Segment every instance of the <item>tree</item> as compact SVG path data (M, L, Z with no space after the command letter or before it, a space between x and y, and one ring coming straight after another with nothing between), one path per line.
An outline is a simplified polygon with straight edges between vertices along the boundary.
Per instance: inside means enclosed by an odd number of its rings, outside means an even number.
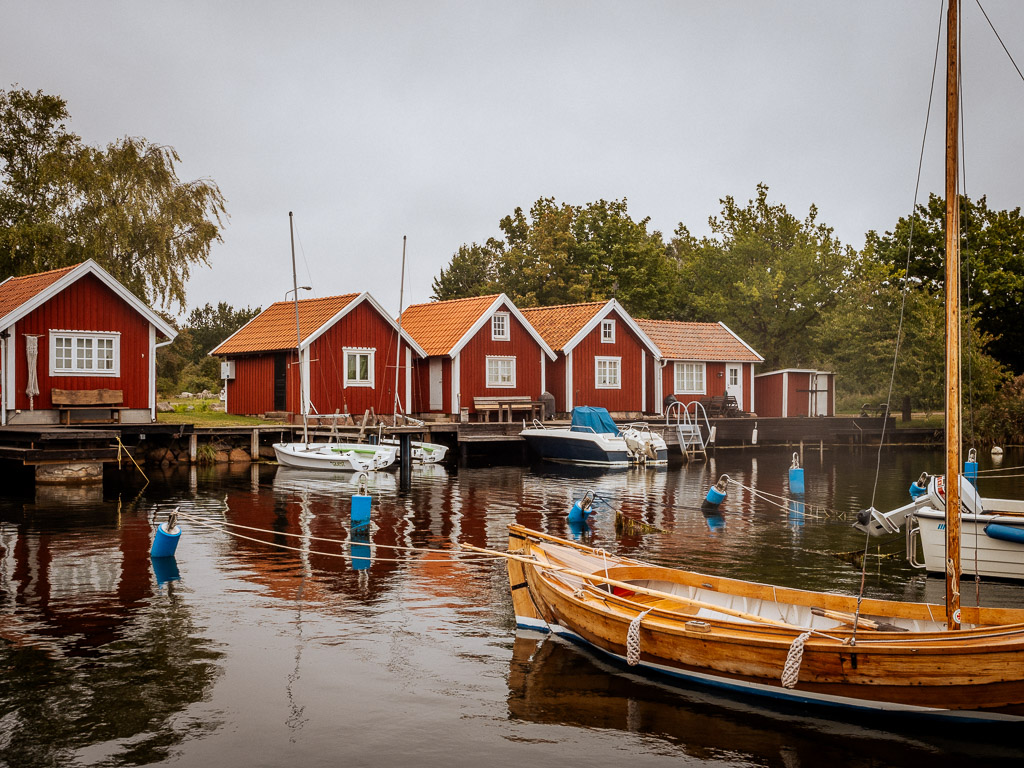
M475 243L468 245L462 245L452 259L447 269L443 268L438 276L432 282L432 300L440 301L444 300L488 295L499 291L495 278L496 263L501 251L501 244L492 239L482 246Z
M963 195L960 199L961 246L964 288L961 292L965 305L970 300L969 312L978 318L979 330L988 337L987 351L1001 363L1009 367L1017 374L1024 373L1024 221L1020 207L1002 212L989 209L984 195L975 203ZM875 249L881 260L902 271L909 267L909 279L936 295L944 290L945 230L945 203L942 197L932 194L926 205L918 205L914 215L900 219L892 231L880 236L874 231L867 233L868 244Z
M190 335L192 349L190 359L197 363L207 356L209 352L261 312L261 307L248 307L236 309L225 302L220 302L215 309L209 302L202 307L193 309L187 317L185 325Z
M126 137L101 148L87 146L65 128L69 116L65 101L60 97L20 90L0 91L0 270L4 276L25 274L65 266L92 258L149 305L164 307L185 306L185 288L194 265L207 264L212 244L221 240L220 232L227 217L224 197L215 183L207 178L182 183L175 172L180 158L173 148L153 144L142 138Z
M802 221L789 214L784 205L768 203L768 186L759 183L756 197L742 207L730 196L721 200L721 216L708 219L713 235L696 241L682 224L669 248L679 260L679 304L695 321L724 322L764 355L766 367L812 364L820 354L814 332L848 286L857 252L835 240L832 229L817 222L817 210L813 205Z

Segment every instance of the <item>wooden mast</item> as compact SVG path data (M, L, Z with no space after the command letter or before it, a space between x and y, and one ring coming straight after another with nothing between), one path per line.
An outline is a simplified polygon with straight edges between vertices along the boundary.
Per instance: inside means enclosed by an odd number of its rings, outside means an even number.
M946 203L945 323L946 327L945 367L946 373L946 459L945 482L946 606L948 628L952 630L960 628L961 519L960 510L961 435L960 422L960 250L958 172L958 127L959 113L958 80L959 76L958 15L959 0L949 0L947 19L947 83L945 195Z
M406 244L407 236L403 235L403 241L402 262L400 282L400 302L398 320L398 339L396 343L396 365L394 399L393 426L397 426L397 416L400 410L399 383L399 375L402 363L401 358L401 348L402 314L404 310L404 276L406 256ZM409 406L407 402L405 406L407 410ZM407 378L410 372L406 371Z

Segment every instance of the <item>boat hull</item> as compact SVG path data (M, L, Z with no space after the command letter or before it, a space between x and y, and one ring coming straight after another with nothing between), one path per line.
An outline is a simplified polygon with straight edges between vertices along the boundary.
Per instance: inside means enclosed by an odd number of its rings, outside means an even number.
M638 459L630 452L623 437L582 432L574 432L564 429L540 429L532 428L524 430L520 433L531 450L542 459L551 461L610 466L628 466L638 463ZM647 458L647 463L666 463L668 455L667 448L659 446L655 450L656 458Z
M360 444L314 443L277 443L273 446L278 463L292 468L316 470L357 472L383 469L393 464L395 457L395 449L385 446L375 446Z
M983 514L979 515L961 514L961 570L964 575L1009 580L1024 580L1024 541L991 536L986 533L986 528L992 524L1024 534L1024 520ZM915 515L925 569L930 573L945 573L945 511L919 509Z
M629 625L643 610L652 609L640 624L638 668L674 679L798 703L810 703L875 712L895 712L963 720L1024 721L1024 611L1005 609L964 609L976 626L963 632L949 633L933 617L943 615L940 607L865 599L861 615L899 623L905 631L858 631L854 646L852 626L814 614L815 607L851 615L856 609L856 598L760 585L617 560L606 573L621 583L656 584L658 594L669 588L679 600L648 600L617 588L611 593L597 588L597 583L565 576L567 567L601 576L605 562L594 550L513 526L509 549L534 560L509 562L509 573L518 625L529 629L549 630L626 663ZM809 628L814 632L805 639L795 687L785 687L781 677L794 642ZM786 621L785 627L724 614L722 610L751 616L755 610Z

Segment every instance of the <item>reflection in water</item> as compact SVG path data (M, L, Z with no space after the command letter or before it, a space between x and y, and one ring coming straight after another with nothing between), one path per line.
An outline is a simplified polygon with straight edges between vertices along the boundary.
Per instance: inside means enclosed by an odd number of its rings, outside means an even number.
M557 465L470 468L414 467L411 491L399 494L394 472L370 475L371 526L360 533L351 527L352 475L284 470L267 466L157 470L137 502L0 499L0 661L9 672L0 681L0 764L144 765L167 758L183 765L307 765L342 754L352 764L379 765L413 761L422 768L449 768L454 754L505 764L551 760L604 766L626 761L790 766L912 764L926 755L934 767L938 753L912 738L783 716L698 692L670 692L554 640L526 644L516 635L504 567L457 560L459 544L504 550L510 522L655 562L779 584L857 594L861 570L835 557L864 545L844 516L868 505L876 458L868 452L807 452L803 506L783 497L791 451L719 451L709 461L669 468L604 470ZM873 560L865 582L872 597L941 601L945 587L897 560ZM243 526L243 538L186 521L173 565L149 559L153 512L177 507L191 516ZM909 480L942 461L939 452L903 452L886 457L876 506L902 505ZM1024 604L1024 586L982 584L983 603ZM590 490L602 501L580 529L567 521L571 503ZM724 472L737 481L719 508L701 509L706 491ZM984 480L986 495L1020 495L1021 480ZM979 756L1002 756L986 742ZM617 515L638 523L617 527Z

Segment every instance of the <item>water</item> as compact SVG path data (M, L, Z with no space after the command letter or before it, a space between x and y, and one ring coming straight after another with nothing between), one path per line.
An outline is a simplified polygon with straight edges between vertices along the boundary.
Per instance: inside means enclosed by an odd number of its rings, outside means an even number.
M654 470L599 471L554 465L416 469L410 493L399 496L393 473L372 480L373 530L356 563L340 558L353 487L340 477L262 467L155 475L147 486L127 471L98 497L46 490L0 501L0 764L15 766L174 765L253 766L519 764L549 761L591 765L844 766L979 764L1020 764L1024 750L977 739L890 732L786 713L701 691L681 692L623 672L558 640L515 632L505 568L458 561L449 551L458 542L503 550L510 521L571 537L565 516L573 498L591 489L602 499L588 535L596 545L662 563L791 586L857 593L862 571L845 554L861 550L864 537L851 528L851 514L870 503L878 456L872 451L807 452L803 458L807 485L803 509L753 493L785 495L790 452L776 450L722 451L710 464ZM871 596L942 602L945 586L904 564L901 537L868 558L865 591ZM155 572L149 553L153 518L179 505L186 514L257 528L231 537L187 519L173 567ZM943 461L938 451L903 450L883 454L874 505L881 510L904 503L910 481ZM986 604L1024 606L1024 585L982 584L979 595ZM724 472L737 481L716 517L699 510L708 487ZM1021 495L1022 478L982 481L985 495ZM614 510L662 532L615 531ZM305 539L311 554L268 546L265 541L298 548ZM1024 455L1007 454L1004 465L1024 465ZM975 600L970 581L963 587L965 605Z

